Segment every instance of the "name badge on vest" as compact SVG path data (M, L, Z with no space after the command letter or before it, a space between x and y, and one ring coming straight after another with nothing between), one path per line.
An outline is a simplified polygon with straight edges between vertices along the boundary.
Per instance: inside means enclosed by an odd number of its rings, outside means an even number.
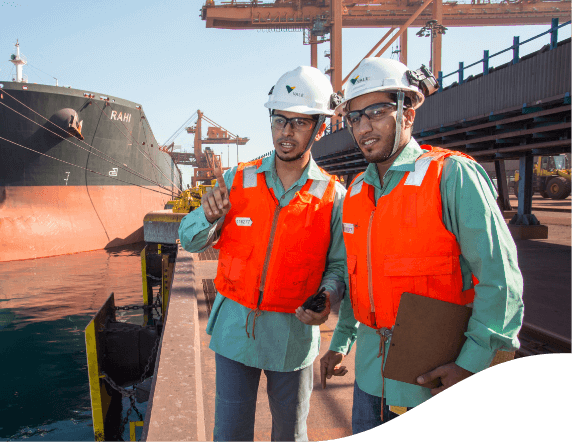
M354 232L354 224L347 223L343 223L343 231L344 233L353 234Z
M236 217L235 220L237 226L247 226L247 227L251 226L253 222L252 221L250 218L246 217Z

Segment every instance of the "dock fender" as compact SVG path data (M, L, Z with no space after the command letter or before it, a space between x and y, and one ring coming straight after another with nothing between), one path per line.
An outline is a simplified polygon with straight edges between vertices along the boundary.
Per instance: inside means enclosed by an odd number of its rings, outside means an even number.
M128 323L108 322L102 332L103 355L102 366L102 371L109 375L116 384L125 387L139 382L151 356L153 359L149 365L146 377L152 376L154 372L155 358L153 351L156 341L160 335L160 331L154 326L142 326Z

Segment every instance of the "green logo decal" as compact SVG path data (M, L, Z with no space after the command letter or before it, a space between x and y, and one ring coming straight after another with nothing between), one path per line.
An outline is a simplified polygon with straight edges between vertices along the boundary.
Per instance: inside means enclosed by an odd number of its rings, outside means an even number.
M355 84L359 77L360 77L359 75L354 78L350 80L352 84Z
M286 84L286 88L289 94L290 93L297 87L291 87L287 85Z

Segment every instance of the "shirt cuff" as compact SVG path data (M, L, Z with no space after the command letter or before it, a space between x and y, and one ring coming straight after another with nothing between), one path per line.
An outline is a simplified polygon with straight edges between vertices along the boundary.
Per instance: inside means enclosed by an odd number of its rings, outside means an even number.
M225 218L226 217L221 217L212 223L207 220L203 209L198 216L198 221L200 225L201 230L208 230L207 238L204 246L202 250L203 250L210 246L214 243L219 239L219 233Z
M200 207L196 209L197 215L197 222L200 226L201 230L204 229L211 227L216 223L210 223L206 218L206 216L204 210Z
M333 305L341 301L344 295L345 289L345 283L343 282L332 279L323 279L322 282L321 287L325 288L325 290L330 292L330 304Z
M482 347L476 343L471 338L467 338L455 363L462 368L473 373L479 372L489 367L496 353L496 351Z
M347 355L351 350L352 347L355 340L348 336L343 334L343 333L336 330L333 335L330 345L329 350Z

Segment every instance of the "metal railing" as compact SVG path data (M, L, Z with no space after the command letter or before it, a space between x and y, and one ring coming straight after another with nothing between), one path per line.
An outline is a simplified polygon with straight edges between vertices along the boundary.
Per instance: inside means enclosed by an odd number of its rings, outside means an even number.
M513 52L512 64L517 64L520 60L520 55L519 50L521 46L550 33L550 50L556 49L558 42L558 29L571 24L571 20L559 25L558 22L558 18L553 18L550 29L542 33L521 42L518 36L513 37L513 45L503 50L489 56L489 50L484 50L483 58L465 67L463 62L459 62L459 69L443 76L442 70L438 72L439 92L443 91L443 80L455 74L458 74L458 84L460 85L465 82L464 71L481 63L483 67L482 75L488 75L491 69L489 66L489 60L497 56L512 50Z
M503 50L491 55L489 54L489 50L485 50L483 58L469 65L465 66L463 62L459 62L459 69L443 76L442 70L438 72L439 92L443 91L443 80L448 77L458 74L458 84L461 85L467 80L464 76L466 70L482 63L483 69L482 75L488 75L492 69L489 65L489 60L512 50L513 52L512 64L516 64L521 60L520 50L520 46L544 36L550 33L550 50L555 49L558 43L558 29L571 24L571 20L562 24L558 24L558 18L553 18L551 26L548 30L526 40L521 42L518 36L513 37L513 45ZM346 128L345 121L341 122L340 121L335 124L328 125L324 135L329 135L338 131Z
M324 134L324 136L329 135L338 131L346 128L346 124L345 120L340 120L342 121L338 121L334 124L330 123L326 128Z

